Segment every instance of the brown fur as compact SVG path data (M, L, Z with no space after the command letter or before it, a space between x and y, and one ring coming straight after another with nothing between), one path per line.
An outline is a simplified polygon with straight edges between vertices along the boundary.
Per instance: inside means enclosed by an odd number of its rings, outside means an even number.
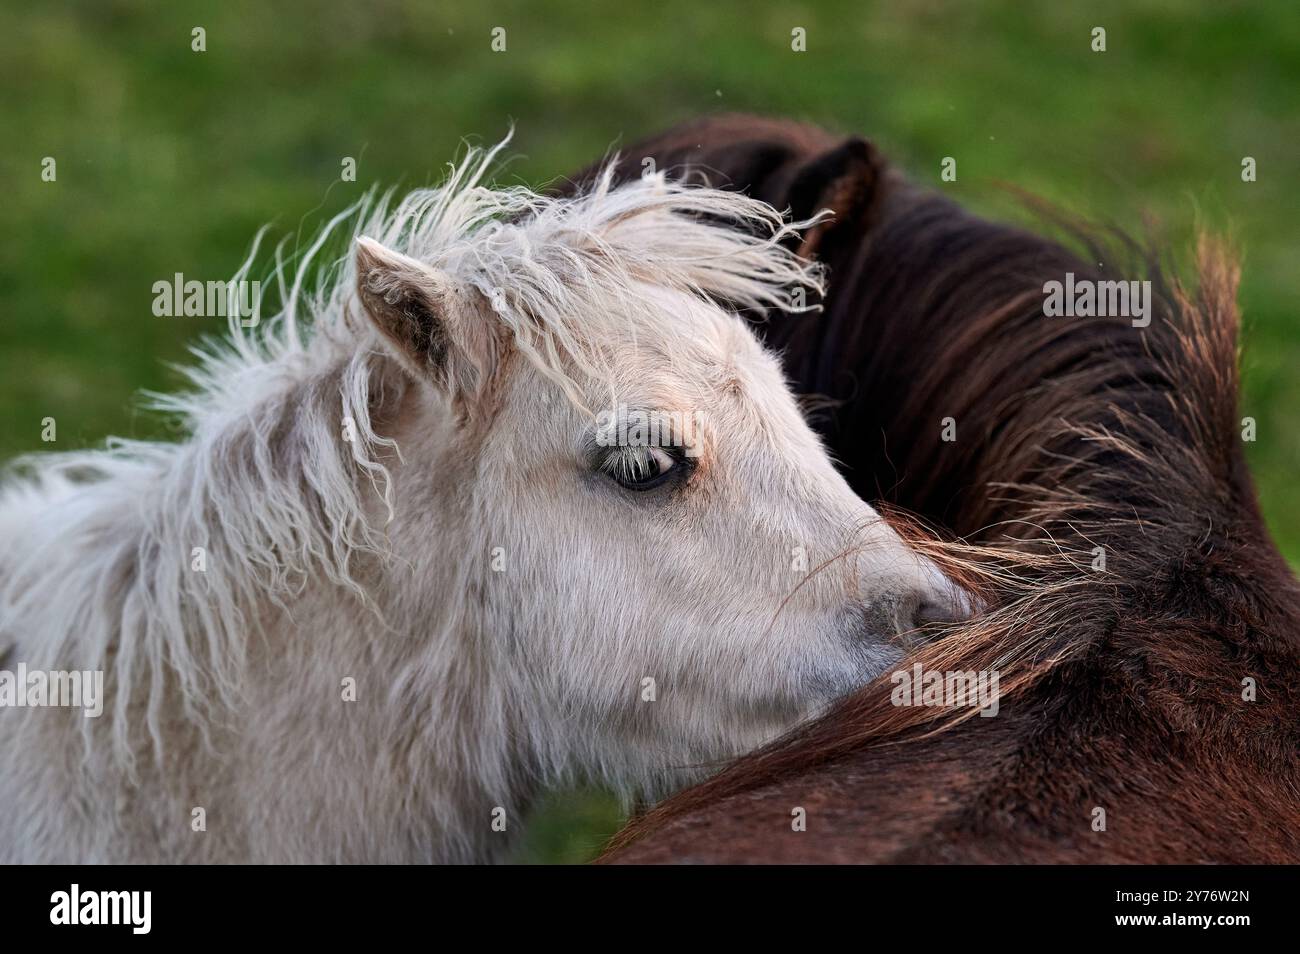
M603 860L617 862L1300 862L1299 587L1266 532L1243 456L1238 413L1236 267L1223 249L1202 243L1197 289L1164 283L1151 260L1134 269L1135 248L1075 230L1084 259L1054 241L972 216L945 199L909 186L863 141L781 121L726 115L702 120L626 150L625 173L636 174L647 154L662 168L691 169L804 216L829 206L838 216L802 246L830 266L830 290L822 317L770 317L767 339L784 350L797 387L838 401L823 430L858 492L899 505L979 546L946 548L948 562L982 585L991 609L974 621L921 644L901 667L1000 671L1003 708L997 718L891 704L888 678L850 697L824 718L635 819L611 844ZM1042 287L1068 272L1091 279L1151 278L1156 296L1151 327L1135 330L1125 318L1045 318ZM939 440L944 416L957 420L957 441ZM807 832L791 830L796 806L807 810ZM1242 701L1242 679L1258 683L1257 701ZM1106 550L1106 572L1091 569L1094 546ZM1107 831L1091 828L1096 807L1106 811Z

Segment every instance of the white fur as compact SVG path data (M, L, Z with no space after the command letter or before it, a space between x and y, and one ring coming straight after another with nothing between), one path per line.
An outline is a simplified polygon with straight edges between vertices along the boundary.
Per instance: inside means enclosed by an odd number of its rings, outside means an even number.
M30 458L0 496L0 668L105 669L109 701L99 721L62 709L0 709L0 859L7 861L461 861L500 858L535 796L547 787L587 779L653 798L775 734L882 670L898 653L887 640L921 614L950 609L961 597L847 488L798 412L775 361L737 317L718 305L791 308L794 288L819 289L821 276L779 244L791 231L771 208L739 195L650 179L562 200L481 185L496 150L464 161L441 188L412 193L392 211L370 203L337 218L293 268L277 264L284 308L252 333L232 320L230 337L200 354L190 393L153 400L186 424L179 444L113 441L103 450ZM303 287L328 236L345 226L397 261L416 263L470 304L452 315L464 334L494 334L506 342L489 405L455 413L456 395L411 370L362 309L351 255L310 292ZM636 495L586 467L593 411L613 403L701 412L706 439L697 474L681 493ZM206 572L190 569L194 547L206 550ZM340 698L345 678L357 680L357 702ZM486 378L460 399L487 400ZM196 807L206 810L206 832L190 829ZM643 701L643 678L655 679L656 702ZM505 809L506 833L492 830L495 807ZM812 573L793 570L802 546Z

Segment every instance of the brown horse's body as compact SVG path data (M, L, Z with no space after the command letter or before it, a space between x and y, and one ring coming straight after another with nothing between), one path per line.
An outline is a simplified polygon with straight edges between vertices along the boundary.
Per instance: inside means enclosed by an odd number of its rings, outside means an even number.
M916 650L914 660L933 670L998 670L1003 698L996 718L891 705L889 680L867 687L810 728L744 759L632 822L604 856L617 862L1300 862L1300 588L1266 533L1244 461L1237 404L1235 270L1222 252L1202 249L1198 289L1164 286L1153 268L1142 276L1080 235L1087 260L1039 236L978 219L942 198L908 185L864 142L785 122L728 116L706 119L625 151L624 174L638 174L647 155L661 168L693 171L803 216L831 207L837 218L808 235L802 250L830 266L830 289L822 317L771 318L767 340L783 348L798 389L837 400L823 432L859 493L892 502L977 544L1007 543L1026 557L1012 586L994 590L995 611ZM1045 318L1043 286L1069 272L1079 279L1151 278L1156 298L1150 327L1136 328L1128 318ZM957 439L942 439L948 417Z

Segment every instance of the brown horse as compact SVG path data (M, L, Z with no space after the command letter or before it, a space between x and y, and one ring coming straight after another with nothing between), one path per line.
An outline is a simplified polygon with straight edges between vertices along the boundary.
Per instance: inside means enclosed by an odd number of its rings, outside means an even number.
M1069 227L1077 255L1058 242L974 217L945 199L910 185L864 141L782 121L725 115L699 121L625 150L625 175L640 173L644 160L757 196L800 217L830 207L836 217L805 237L800 250L829 266L830 289L820 318L769 318L765 336L783 349L797 387L835 400L823 430L857 492L900 506L970 542L947 552L986 593L987 613L918 644L899 671L999 673L1001 705L996 718L977 718L974 708L898 705L890 675L854 694L822 719L743 759L632 821L602 856L610 862L1300 862L1300 588L1266 532L1244 458L1238 405L1236 267L1222 248L1202 242L1195 288L1162 279L1156 263L1131 243ZM1045 287L1070 273L1075 282L1139 278L1152 282L1149 326L1124 316L1046 317Z

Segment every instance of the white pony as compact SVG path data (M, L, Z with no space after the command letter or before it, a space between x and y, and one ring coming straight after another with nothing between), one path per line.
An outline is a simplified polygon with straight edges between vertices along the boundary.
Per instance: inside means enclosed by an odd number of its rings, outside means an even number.
M341 215L292 270L281 265L282 311L252 333L232 319L230 340L203 350L188 394L154 400L186 421L180 444L117 442L100 451L34 457L0 496L0 670L103 672L107 701L100 719L75 708L0 708L0 859L33 862L475 861L500 859L544 788L588 779L635 797L656 797L782 731L882 672L901 652L894 637L928 619L964 613L962 593L850 491L801 415L775 360L729 307L791 307L795 289L818 290L821 276L782 245L791 230L772 209L745 196L650 179L613 188L609 175L576 199L481 186L495 151L471 153L442 187ZM353 228L352 250L310 295L302 288L313 259L339 225ZM690 428L643 428L658 419L691 422Z

